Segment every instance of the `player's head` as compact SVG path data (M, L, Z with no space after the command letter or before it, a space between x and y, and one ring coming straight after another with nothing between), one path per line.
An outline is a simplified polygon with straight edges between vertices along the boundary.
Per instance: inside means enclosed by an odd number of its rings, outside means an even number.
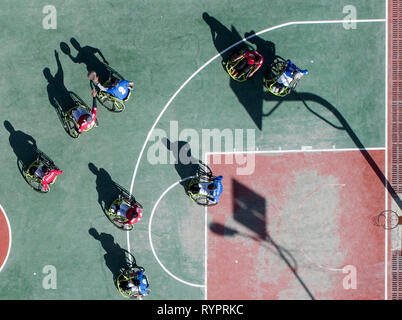
M119 82L119 79L113 78L111 84L112 82L112 86L116 86Z
M84 119L83 123L86 124L84 123L88 123L92 121L92 116L88 114L87 114Z
M209 191L213 191L217 188L215 184L213 183L212 183L208 185L208 189Z
M254 62L254 64L258 64L261 60L261 57L257 55L258 56L255 56L253 60Z
M46 175L50 172L50 168L48 166L44 165L42 167L42 171L44 175Z
M96 72L94 71L89 71L88 73L88 77L90 80L94 80L96 75Z

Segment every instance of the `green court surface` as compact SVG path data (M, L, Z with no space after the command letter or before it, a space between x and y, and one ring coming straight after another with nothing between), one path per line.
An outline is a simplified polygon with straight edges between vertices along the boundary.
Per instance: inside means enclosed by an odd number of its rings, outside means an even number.
M315 149L370 148L386 148L385 87L386 24L385 19L386 1L372 0L311 0L272 1L255 0L243 2L229 0L115 1L25 1L3 0L0 22L2 76L0 82L2 125L0 129L0 160L1 164L0 203L8 217L12 232L12 245L7 261L0 273L0 299L123 299L115 287L114 280L125 261L126 250L132 254L137 264L144 267L150 280L151 295L143 299L205 299L205 239L206 235L204 209L190 200L180 184L166 190L180 180L192 174L192 165L170 163L171 152L166 150L168 164L151 164L148 157L154 144L151 128L164 130L172 144L183 146L189 141L193 158L204 159L204 149L195 147L198 141L172 135L169 129L177 124L179 133L186 129L194 129L201 139L203 129L253 129L255 134L255 146L247 146L253 150L300 150L304 145ZM95 59L91 54L100 51L111 67L126 79L134 81L134 91L123 113L113 113L98 105L98 126L74 140L67 135L58 118L53 99L64 99L66 92L73 91L90 106L92 100L87 73ZM269 94L263 86L263 70L245 84L232 81L224 70L220 53L252 32L263 32L247 42L264 56L264 68L277 54L310 71L297 87L297 93L281 99ZM112 197L114 182L130 190L144 207L142 220L128 233L114 227L104 215L101 204ZM32 157L32 144L49 156L63 171L48 194L39 194L29 188L18 169L17 160ZM43 6L53 4L57 10L57 29L49 30L42 28ZM340 21L346 16L342 8L353 4L357 13L356 29L345 29ZM44 267L50 265L57 269L57 289L43 288ZM72 58L78 54L71 37L82 47L82 63L71 58L59 48L62 41L70 47Z

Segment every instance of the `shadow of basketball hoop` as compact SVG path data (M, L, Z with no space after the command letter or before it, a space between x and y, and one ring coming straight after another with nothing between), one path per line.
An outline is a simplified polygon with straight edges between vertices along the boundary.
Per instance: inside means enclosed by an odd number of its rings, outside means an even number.
M373 218L373 223L375 226L382 227L388 230L393 229L397 227L402 224L402 216L399 216L395 211L391 210L385 210L378 215L374 217Z

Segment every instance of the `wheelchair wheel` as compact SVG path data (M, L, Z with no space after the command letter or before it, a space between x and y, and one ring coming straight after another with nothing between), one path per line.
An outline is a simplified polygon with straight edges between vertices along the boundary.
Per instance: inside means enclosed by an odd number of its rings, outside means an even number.
M126 288L126 284L133 278L131 277L127 277L127 275L123 271L118 277L116 283L117 281L117 287L121 295L126 298L130 298L132 297L134 293L130 290L127 290Z
M266 74L265 75L265 79L269 81L275 81L282 75L285 70L287 65L287 61L280 57L276 57L267 70Z
M118 99L114 99L113 103L114 105L114 110L112 111L119 113L117 112L121 112L124 111L125 107L125 106L124 102Z
M216 202L212 202L209 197L205 196L199 196L195 201L196 203L202 206L213 206L217 204Z
M235 76L233 76L233 73L237 65L245 58L242 58L234 62L230 60L226 63L226 69L228 73L232 79L239 82L243 82L247 80L247 74L243 73L239 75ZM251 69L250 72L252 71Z
M115 109L115 105L113 99L111 98L107 95L102 93L98 99L98 100L102 106L103 106L109 111L113 112ZM98 94L97 98L99 96Z
M197 176L203 181L208 181L214 178L211 168L206 164L201 161L199 162L199 166L197 170Z
M44 191L41 183L41 179L35 176L35 172L39 166L41 164L37 161L34 161L28 168L24 173L24 177L28 184L36 191L41 193L45 193L49 192L49 188L48 191Z
M66 132L73 138L77 138L79 137L79 133L77 129L77 125L75 120L72 115L72 112L75 108L76 107L72 108L66 112L64 120L66 125Z

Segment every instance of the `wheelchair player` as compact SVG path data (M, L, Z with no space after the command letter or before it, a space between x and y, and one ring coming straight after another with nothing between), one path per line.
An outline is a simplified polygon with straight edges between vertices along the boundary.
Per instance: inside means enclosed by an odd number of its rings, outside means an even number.
M240 60L237 64L234 64L232 69L231 74L235 79L245 74L247 79L251 78L259 69L263 63L263 58L257 51L253 50L248 51L232 56L230 60L233 63Z
M120 198L120 197L114 201L111 206L109 210L109 214L114 217L113 221L117 223L127 227L131 229L133 225L139 221L142 217L142 213L141 206L135 200L127 198Z
M49 185L54 183L58 175L63 174L63 171L56 166L51 159L47 157L44 153L39 151L37 158L34 162L30 164L24 174L26 180L30 186L34 189L39 192L45 193L50 192Z
M81 106L72 110L71 113L72 117L74 118L77 131L80 134L85 131L87 131L94 127L96 124L97 108L96 95L97 93L95 89L92 90L93 102L93 106L91 111L89 114L88 110Z
M128 298L132 297L136 298L140 298L149 294L149 282L147 277L144 273L144 268L140 267L133 268L129 269L123 271L118 278L117 282L118 284L118 288L120 292L124 297ZM135 269L138 268L138 270Z
M223 187L222 182L223 176L217 176L207 181L204 181L198 177L195 178L196 180L191 181L189 188L189 194L192 199L197 199L196 202L203 205L216 205L219 201L219 197L223 191ZM207 200L205 204L198 199L203 199Z
M304 76L308 74L308 70L303 70L299 68L288 59L286 62L286 66L284 71L283 71L282 75L280 75L276 81L271 87L272 93L280 95L285 93L285 91L289 90L290 87L294 87L297 81L298 81Z
M44 192L48 192L50 190L49 189L48 185L53 183L58 175L62 175L63 171L56 168L48 167L47 165L43 164L38 166L34 173L34 176L41 180L41 185Z
M116 78L112 78L112 82L110 84L107 88L100 84L99 79L95 71L90 71L88 74L88 78L94 82L95 84L100 90L109 94L120 100L126 100L128 97L130 92L133 88L134 81L121 80Z

